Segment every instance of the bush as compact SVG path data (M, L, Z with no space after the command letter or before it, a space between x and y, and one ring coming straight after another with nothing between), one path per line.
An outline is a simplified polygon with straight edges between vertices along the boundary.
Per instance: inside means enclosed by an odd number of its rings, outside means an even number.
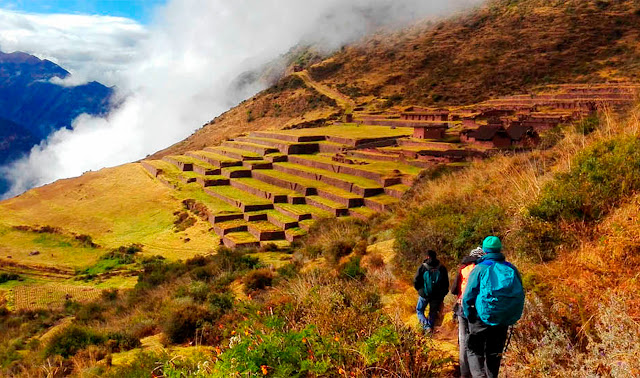
M623 136L596 143L577 155L569 172L558 174L553 180L543 187L540 198L532 205L528 209L531 216L547 221L557 221L561 219L572 221L592 221L600 219L605 215L626 196L640 188L640 140L634 136Z
M354 256L346 263L341 267L340 273L343 278L349 278L359 280L363 280L366 275L366 270L361 267L361 257L357 256Z
M14 280L22 280L22 279L19 275L15 274L7 273L0 273L0 284L3 283Z
M274 276L272 270L266 269L261 269L252 271L245 276L243 280L245 285L245 291L248 292L265 289L266 287L271 286Z
M454 202L449 203L442 203L430 204L417 211L412 212L395 230L396 241L395 248L398 252L396 256L396 263L406 269L420 263L426 256L427 250L432 249L445 256L456 259L479 245L487 235L503 236L502 228L506 220L505 210L496 205Z
M76 320L82 322L86 322L94 320L104 320L103 314L105 310L103 306L98 303L93 302L87 304L80 307L76 313Z
M194 337L196 329L206 321L209 317L209 313L199 306L193 305L184 305L172 309L162 325L163 332L169 341L176 344L182 343L189 339Z
M223 271L241 271L255 268L259 263L259 259L256 257L252 257L245 253L224 247L220 247L217 252L212 258L214 263Z
M337 240L328 245L324 253L324 255L328 262L335 264L341 259L339 258L349 255L352 251L354 246L353 242L346 240Z
M101 298L105 301L115 301L118 297L118 289L105 289L107 290L102 290L101 294Z
M70 326L59 333L54 335L50 340L44 352L45 356L60 355L65 358L67 358L75 354L80 350L85 348L90 345L99 345L105 341L104 337L90 330L76 326Z

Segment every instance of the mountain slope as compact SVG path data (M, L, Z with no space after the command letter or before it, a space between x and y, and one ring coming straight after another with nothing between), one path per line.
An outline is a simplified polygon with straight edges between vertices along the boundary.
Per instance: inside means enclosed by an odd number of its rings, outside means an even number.
M65 87L49 82L53 78L63 79L70 75L67 71L53 63L24 53L17 52L9 54L0 52L0 117L10 120L25 127L35 136L40 139L44 139L52 132L62 127L69 127L73 119L83 113L98 115L106 113L109 108L109 103L113 90L97 82L93 82L73 87Z
M638 47L640 8L635 1L612 1L590 0L551 1L531 0L526 1L492 0L485 6L471 13L436 23L426 23L389 35L379 34L340 51L331 60L310 69L314 78L334 85L345 93L363 100L369 95L387 97L394 95L404 103L428 105L437 104L464 104L512 93L525 92L540 84L571 82L600 82L614 80L632 80L640 75L640 51Z

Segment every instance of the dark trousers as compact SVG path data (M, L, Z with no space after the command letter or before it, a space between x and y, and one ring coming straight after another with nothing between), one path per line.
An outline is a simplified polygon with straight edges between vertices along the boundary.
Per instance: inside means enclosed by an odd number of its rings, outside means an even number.
M467 344L469 333L468 320L463 316L457 315L458 320L459 332L458 336L459 350L459 360L460 374L462 378L467 378L471 377L471 372L469 368L468 355L468 349Z
M467 341L469 366L471 373L474 378L481 377L497 378L498 376L504 346L506 342L508 330L508 326L490 326L485 329L476 333L470 333Z

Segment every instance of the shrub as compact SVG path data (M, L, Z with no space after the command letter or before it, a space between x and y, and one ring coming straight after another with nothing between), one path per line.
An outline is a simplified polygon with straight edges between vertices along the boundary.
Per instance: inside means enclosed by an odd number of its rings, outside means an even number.
M336 240L327 246L324 255L329 262L334 264L338 262L340 258L348 255L352 252L354 246L353 242L346 240Z
M103 314L105 310L103 306L98 303L93 302L81 306L76 313L76 320L82 322L86 322L94 320L104 320Z
M105 289L107 290L102 290L101 294L101 298L105 301L115 301L118 297L118 289Z
M200 281L190 283L192 284L189 287L189 296L193 298L197 302L202 302L207 299L208 293L209 295L210 290L209 286L205 283Z
M595 143L584 151L576 156L569 172L558 174L553 180L543 187L540 197L535 203L528 208L530 214L534 217L547 221L556 221L562 219L573 221L590 221L597 220L606 214L626 196L640 188L640 140L634 136L623 136Z
M229 292L222 293L209 293L207 297L207 301L210 305L213 311L219 310L221 314L232 308L234 299L233 293Z
M361 257L357 256L353 256L347 263L345 263L342 267L340 271L341 276L345 278L349 278L359 280L363 280L366 275L366 270L361 267Z
M259 263L259 259L256 257L252 257L245 253L224 247L220 247L217 252L212 258L214 263L222 270L231 271L241 271L255 268Z
M367 259L367 265L372 268L375 269L380 269L384 267L385 265L384 258L380 254L374 253L376 254L371 254Z
M44 352L45 356L60 355L65 358L67 358L90 345L99 345L105 341L104 337L90 330L76 326L70 326L59 333L54 335L50 340Z
M17 275L18 274L6 273L0 273L0 284L3 283L14 280L22 280L21 276Z
M169 313L162 325L163 332L169 341L177 344L182 343L191 338L194 337L196 329L205 321L209 318L209 313L199 306L186 304L188 305L174 307Z
M497 205L454 202L449 203L443 202L428 205L417 211L413 211L395 230L396 239L395 248L398 252L396 256L396 263L405 268L413 267L424 259L428 249L432 249L445 256L457 259L465 253L478 246L487 235L503 236L501 228L505 224L506 218L505 210Z
M245 285L245 291L250 292L252 291L265 289L266 287L271 286L274 276L272 271L266 268L252 271L245 276L243 280Z

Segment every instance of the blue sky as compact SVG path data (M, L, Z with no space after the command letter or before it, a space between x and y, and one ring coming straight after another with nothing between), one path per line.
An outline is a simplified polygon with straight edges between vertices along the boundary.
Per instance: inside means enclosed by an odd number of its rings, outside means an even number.
M98 15L124 17L132 19L145 24L149 22L152 18L154 6L166 3L166 0L110 0L112 1L101 0L0 0L0 8L21 12L49 14L54 13L75 14Z

